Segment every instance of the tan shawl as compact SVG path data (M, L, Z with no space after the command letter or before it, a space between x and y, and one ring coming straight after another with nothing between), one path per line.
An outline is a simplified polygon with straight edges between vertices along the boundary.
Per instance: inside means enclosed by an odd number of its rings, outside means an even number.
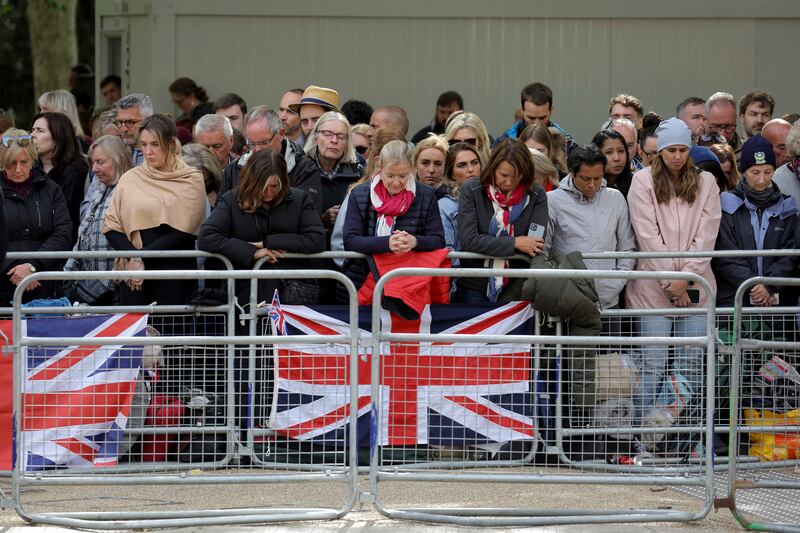
M140 166L135 167L121 176L105 215L102 232L117 231L124 233L137 249L142 249L140 231L166 224L176 229L196 236L205 217L205 206L206 198L204 180L200 171L188 165L177 156L173 169L166 171L155 170L145 162Z

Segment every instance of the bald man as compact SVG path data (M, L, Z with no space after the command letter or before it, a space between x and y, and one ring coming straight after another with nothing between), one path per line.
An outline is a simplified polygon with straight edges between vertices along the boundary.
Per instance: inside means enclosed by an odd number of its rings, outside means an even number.
M367 135L370 146L372 145L374 139L380 131L391 131L396 133L405 138L407 137L409 126L407 115L404 109L398 106L386 106L377 108L372 114Z
M786 139L792 125L787 121L782 119L772 119L763 126L761 133L772 145L778 167L787 163L790 161L786 149Z

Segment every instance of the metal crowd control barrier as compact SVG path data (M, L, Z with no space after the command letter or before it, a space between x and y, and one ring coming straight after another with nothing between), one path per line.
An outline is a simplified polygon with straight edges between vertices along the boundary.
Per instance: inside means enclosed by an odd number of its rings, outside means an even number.
M717 342L716 356L717 360L716 382L714 395L716 402L714 432L715 436L714 469L718 472L727 472L728 464L727 435L731 427L728 421L730 380L730 370L734 354L733 325L734 307L717 307L715 312L717 322L715 331ZM601 311L602 320L615 320L622 325L623 335L635 335L634 329L637 320L644 316L683 316L704 315L706 310L699 308L672 308L670 309L607 309ZM555 418L556 431L555 444L545 447L545 453L559 456L559 460L565 464L572 464L581 468L605 471L616 471L629 469L628 465L600 464L590 460L569 457L563 444L564 438L576 434L570 429L562 430L565 426L561 410L556 409ZM800 306L782 306L766 308L749 307L741 309L742 317L752 317L756 315L767 317L792 316L800 314ZM700 457L691 456L670 466L657 466L648 461L644 461L652 469L665 468L688 471L699 469ZM737 459L738 469L771 469L771 463L764 462L755 457L739 453ZM563 401L563 392L560 387L557 391L556 403L561 405ZM549 317L550 321L563 328L563 323L559 317ZM740 431L746 431L746 427L740 426Z
M732 454L728 465L727 498L718 501L718 507L727 507L743 527L750 530L785 532L800 532L800 518L794 498L775 496L783 491L800 489L798 452L800 448L800 409L797 401L800 396L800 377L795 369L800 359L800 340L798 336L798 314L751 317L744 314L744 298L752 288L760 284L775 287L800 287L800 279L756 277L741 283L735 298L735 354L731 373L730 410L731 427L729 437L729 448L758 457L769 470L752 471L741 468L738 454ZM775 519L754 518L746 501L750 494L759 494L771 504L762 510Z
M747 521L736 508L735 490L746 488L779 489L798 488L795 478L770 479L772 471L798 465L795 460L762 462L738 453L742 433L790 437L800 434L795 422L754 425L740 422L730 426L731 459L713 458L711 437L729 430L727 424L714 419L717 394L714 388L714 308L710 301L707 309L608 311L603 316L702 315L706 320L706 334L682 338L617 336L583 337L564 335L567 325L556 319L539 316L533 336L478 337L380 333L371 340L373 351L383 343L460 342L525 343L532 354L532 383L556 387L534 394L534 440L509 450L471 447L462 449L413 450L411 462L372 448L369 493L359 495L389 517L471 525L512 525L696 520L708 514L713 498L713 469L729 468L729 500L717 500L718 507L729 504L739 520L752 528L770 527L777 531L795 531L790 524L763 525ZM160 279L227 279L227 303L217 306L86 307L67 310L75 314L138 312L160 316L167 333L155 338L97 338L97 346L129 344L182 352L196 350L184 366L194 370L196 360L222 362L222 379L200 379L201 384L220 382L221 419L132 429L128 433L141 439L176 435L202 445L222 443L223 452L197 462L127 463L104 469L75 469L12 473L13 501L21 517L37 523L93 528L164 527L341 518L358 500L356 447L350 446L333 458L302 465L282 452L265 461L281 433L259 426L253 412L237 412L241 364L247 369L248 394L274 379L258 365L283 353L279 346L333 346L349 355L350 383L350 439L353 443L357 402L359 338L355 303L355 287L339 273L317 270L245 272L183 271L39 273L26 279L15 296L13 315L16 329L23 314L60 315L65 308L20 309L18 296L26 285L39 279ZM705 384L691 414L696 425L690 428L686 419L669 426L596 425L572 416L575 395L562 389L579 383L569 367L579 349L598 346L611 351L626 346L650 347L689 345L706 348ZM378 492L378 481L415 483L431 481L489 483L511 486L518 483L572 485L576 487L634 485L681 486L703 491L704 508L694 513L654 509L578 511L573 509L489 508L389 508ZM243 508L182 510L183 501L136 500L149 510L74 511L74 501L65 512L46 512L22 502L25 487L49 487L55 491L101 487L106 491L144 485L151 492L167 487L185 487L217 503L216 486L224 484L227 498L235 488L264 483L301 484L308 489L315 481L328 488L331 482L347 485L341 506L319 507L265 507L262 494L243 493L237 504ZM334 279L346 285L350 299L349 334L290 337L269 335L256 308L258 279L301 279L310 277ZM569 445L588 443L598 435L606 439L627 433L658 436L664 443L695 444L699 436L704 448L692 448L693 455L653 456L616 453L612 465L595 457L591 450L575 452ZM485 277L500 273L505 277L697 279L688 274L647 272L433 269L402 269L381 278L375 295L396 276L436 273L462 277ZM800 255L800 250L660 253L618 252L584 254L584 258L702 257ZM743 339L741 329L727 349L735 368L743 350L789 347L769 341ZM236 336L237 310L234 304L235 280L251 281L250 308L237 315L247 326ZM14 336L16 354L39 347L81 343L79 338L54 339ZM165 252L52 252L40 257L165 257ZM750 314L790 315L797 308L743 309L739 298L733 323ZM286 254L286 258L363 258L362 254L325 252L317 255ZM215 257L233 269L226 257L188 251L173 254L182 257ZM379 407L383 397L375 392L378 357L372 359L374 405ZM731 386L731 413L738 404L738 387ZM21 414L22 387L16 386L15 409ZM758 470L759 479L737 479L737 474ZM451 257L484 259L484 255L456 252ZM31 259L38 253L9 253L9 258ZM246 345L246 364L235 345ZM17 443L19 455L26 444L24 433ZM743 377L741 368L736 368L731 383ZM311 454L300 449L295 458L309 458ZM19 385L25 378L18 370L13 373ZM383 420L380 408L374 411L376 423ZM249 421L241 433L236 424L241 420ZM155 504L170 507L164 512L150 508ZM250 408L257 404L250 395L245 404ZM209 401L208 394L191 399ZM80 499L92 503L82 491ZM195 383L196 375L184 383Z
M709 443L713 440L714 378L714 359L715 337L707 333L714 330L715 318L713 300L708 299L703 330L677 339L666 336L652 336L632 338L614 337L546 335L479 335L386 333L381 330L381 297L388 282L400 276L452 276L457 278L502 276L512 278L522 277L542 280L599 278L604 279L680 279L694 282L708 294L713 294L707 282L696 274L669 272L627 272L571 270L445 269L400 268L383 275L376 285L372 310L372 353L381 355L372 359L372 397L377 436L387 431L386 398L381 389L382 369L389 364L382 361L406 345L430 343L431 349L444 343L483 343L489 347L487 358L504 356L490 347L523 342L530 349L542 344L587 347L627 344L645 347L680 346L687 350L690 345L699 349L700 367L705 360L705 378L697 408L698 419L690 426L661 425L592 428L581 428L576 434L617 434L631 432L654 436L687 433L699 435L699 441L705 445L699 472L655 472L635 464L625 473L596 474L577 472L561 473L557 470L521 467L519 460L495 461L488 458L490 453L504 451L486 447L478 454L465 457L465 449L456 449L443 466L432 465L427 456L419 462L401 463L384 460L378 446L373 446L370 473L370 486L377 510L388 517L472 526L512 526L553 524L699 520L713 508L713 456ZM566 509L436 507L392 509L387 507L379 490L381 482L442 482L457 483L611 485L660 485L703 487L705 494L702 509L695 512L652 509L576 510L571 503ZM402 402L404 392L401 384L398 391L392 391L392 401L399 393ZM522 450L517 458L529 455L529 450ZM541 419L536 419L535 430L540 430ZM586 369L577 364L572 373ZM461 392L467 399L476 400L467 392ZM412 376L416 369L410 368L406 371ZM552 494L548 493L545 500L552 501ZM490 471L476 471L479 466ZM465 373L460 367L453 371ZM474 381L466 385L479 385Z
M9 252L5 255L7 260L57 259L62 260L73 258L78 259L141 258L191 258L204 260L211 258L219 260L226 269L233 270L233 265L226 256L199 251L182 250L176 251L141 251L89 251ZM165 306L148 306L140 308L140 312L156 313L166 316L178 316L182 314L210 313L215 312L223 314L227 313L233 286L231 280L226 292L228 296L224 305L216 306L189 306L185 305ZM119 306L91 306L91 313L115 313L119 310ZM0 305L0 318L6 318L10 321L13 317L13 307ZM37 314L55 313L59 314L64 312L64 308L58 307L53 309L37 308ZM11 477L11 471L0 471L0 477ZM11 353L11 344L8 339L4 339ZM85 309L73 311L77 313L87 313ZM1 502L5 504L10 502Z
M105 529L171 527L340 518L350 510L357 499L356 468L353 449L346 464L330 464L324 470L274 463L270 471L249 466L252 453L239 439L237 400L235 345L339 343L348 344L351 355L347 365L357 373L357 322L350 329L349 334L313 337L233 335L235 316L234 305L227 305L226 328L223 334L190 335L182 328L157 337L97 335L88 348L84 337L34 336L22 324L22 315L70 313L93 314L100 307L22 309L20 302L26 286L36 281L93 279L194 280L228 279L230 288L235 280L321 278L335 279L346 286L354 310L357 296L352 282L338 272L296 271L127 271L99 272L40 272L26 278L16 289L13 308L15 364L14 406L20 431L16 440L17 457L23 457L29 450L49 447L52 437L78 453L86 453L92 442L65 442L62 435L43 435L35 430L46 429L49 422L64 422L47 418L54 409L71 407L32 399L41 386L29 386L31 376L22 374L27 366L22 358L38 358L47 347L60 351L61 359L36 373L72 372L86 353L116 350L130 354L136 346L173 348L178 351L201 347L225 350L222 389L216 396L222 398L208 421L209 394L196 397L201 414L198 424L190 425L183 416L177 424L129 429L128 433L144 437L176 434L190 438L188 446L199 440L199 461L127 463L113 466L23 471L19 460L12 475L12 490L18 514L27 521L54 525ZM29 487L48 487L71 504L62 512L45 512L35 501L28 505L21 498ZM91 388L92 402L80 411L91 419L101 409L117 408L113 394L91 378L79 384ZM103 488L102 501L113 496L115 488L126 501L118 510L95 510L89 487ZM296 483L304 486L303 496L315 498L315 507L303 507L302 498L288 499L286 491ZM250 486L266 483L281 484L280 495L252 490ZM130 486L147 487L135 503L143 510L130 510ZM157 306L114 308L114 312L157 312ZM210 501L201 509L184 509L184 499ZM324 506L338 497L329 490L331 482L345 486L338 503ZM219 493L222 486L231 508L220 509ZM192 497L182 499L173 487L180 487ZM87 502L87 510L75 510L79 502ZM353 390L351 386L349 402L353 414ZM323 487L312 487L308 483L319 483Z

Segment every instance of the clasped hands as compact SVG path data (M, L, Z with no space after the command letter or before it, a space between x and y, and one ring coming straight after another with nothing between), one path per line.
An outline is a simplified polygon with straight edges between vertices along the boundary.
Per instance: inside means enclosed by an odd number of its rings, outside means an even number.
M256 251L254 252L253 259L255 261L266 257L268 262L273 263L277 262L278 258L282 257L285 252L284 250L275 250L264 247L263 242L258 241L249 243L256 247Z
M389 247L391 252L398 253L407 253L414 249L417 245L417 238L413 235L405 231L395 230L389 239Z
M689 286L689 281L685 280L672 280L668 282L662 282L662 289L669 300L675 307L689 307L691 303L690 299L687 293L687 289Z

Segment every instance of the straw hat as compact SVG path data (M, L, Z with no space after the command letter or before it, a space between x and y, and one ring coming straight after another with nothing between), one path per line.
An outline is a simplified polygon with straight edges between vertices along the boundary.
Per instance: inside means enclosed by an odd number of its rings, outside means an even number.
M313 105L318 105L330 110L338 111L339 101L339 93L333 89L310 85L304 91L300 102L296 104L291 104L288 106L291 111L298 113L301 106L306 104Z

